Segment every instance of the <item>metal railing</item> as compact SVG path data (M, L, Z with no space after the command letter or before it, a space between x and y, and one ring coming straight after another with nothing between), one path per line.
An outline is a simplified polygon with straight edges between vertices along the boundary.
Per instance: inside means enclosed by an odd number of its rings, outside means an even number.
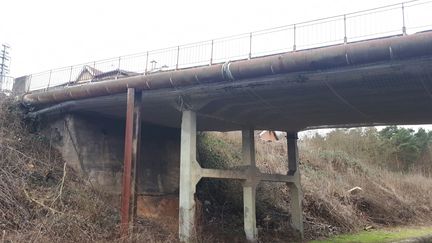
M145 74L161 71L174 70L218 63L235 60L247 59L274 54L358 41L395 35L404 35L432 29L432 0L415 0L392 5L325 18L248 33L162 49L69 66L29 75L30 82L29 91L48 88L55 86L72 84L83 78L84 72L88 72L89 81L106 73L110 73L109 78L119 78L130 75Z

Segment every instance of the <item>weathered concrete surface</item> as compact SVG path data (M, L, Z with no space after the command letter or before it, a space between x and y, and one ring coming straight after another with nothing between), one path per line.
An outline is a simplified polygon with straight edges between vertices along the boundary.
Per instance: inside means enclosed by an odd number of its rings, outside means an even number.
M115 194L120 194L122 181L124 145L124 121L111 118L86 114L69 114L52 118L48 121L43 121L39 124L47 124L40 128L46 136L52 140L54 146L59 149L67 163L77 171L86 174L92 183L100 189ZM137 168L138 182L137 186L138 194L151 195L178 195L179 168L180 130L145 124L142 127L141 156Z
M199 168L200 168L196 160L196 114L192 111L184 111L183 113L181 129L181 141L180 164L180 178L179 213L179 238L181 242L191 242L195 230L196 225L195 210L196 212L195 198L196 184L200 181Z
M176 228L178 225L178 221L177 223L178 217L179 199L177 195L157 196L140 195L137 199L137 211L139 215L141 215L152 218L158 218L162 215L168 216L173 218L175 222Z
M244 228L246 239L250 242L256 242L258 239L258 231L256 225L256 189L259 182L255 176L254 178L254 173L251 173L251 176L247 180L243 182L243 203L244 211L243 209L244 219ZM255 155L255 150L254 129L243 129L242 132L242 162L250 167L250 170L257 170L256 166Z
M178 232L178 221L179 203L179 199L177 195L161 195L157 196L151 195L139 195L137 198L137 215L155 220L161 222L164 227L168 227L174 232Z
M139 172L138 183L139 184L144 186L144 192L148 194L178 194L180 166L180 131L179 129L147 125L142 127L141 156L141 163L139 163L137 168Z
M301 186L301 178L299 168L299 156L298 147L297 143L298 137L297 133L287 133L288 162L288 175L292 175L294 179L294 183L288 183L290 198L290 208L292 225L298 230L302 239L304 238L303 218L302 201L303 198Z

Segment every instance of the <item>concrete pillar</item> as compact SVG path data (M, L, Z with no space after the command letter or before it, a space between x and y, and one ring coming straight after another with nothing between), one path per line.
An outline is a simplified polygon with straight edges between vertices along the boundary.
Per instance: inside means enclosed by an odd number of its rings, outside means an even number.
M288 132L287 135L288 157L288 168L289 166L288 174L294 177L294 183L288 183L290 194L290 208L291 214L292 226L299 231L302 239L304 235L303 225L302 208L302 194L300 178L299 167L298 154L298 150L297 143L298 137L296 132L292 133Z
M179 212L179 238L181 242L192 242L195 231L195 201L194 196L196 189L196 185L199 180L199 166L196 160L196 114L192 111L187 110L182 113L181 136L180 161L180 167Z
M258 232L256 226L256 189L258 182L256 175L255 151L254 134L254 129L246 129L242 131L242 155L243 163L249 165L249 170L250 172L247 180L243 184L243 192L244 214L244 229L247 240L251 242L257 242Z
M141 125L141 108L142 104L141 101L142 95L141 91L136 91L132 88L129 88L127 94L127 104L126 119L125 138L124 161L122 187L121 210L121 235L125 236L132 232L133 221L136 211L136 199L135 195L136 185L136 164L138 163L140 155Z

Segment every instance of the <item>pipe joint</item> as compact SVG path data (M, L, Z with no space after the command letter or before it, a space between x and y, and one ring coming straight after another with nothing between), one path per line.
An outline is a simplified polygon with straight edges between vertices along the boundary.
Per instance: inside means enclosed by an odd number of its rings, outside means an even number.
M226 81L234 81L235 79L235 78L232 74L230 68L231 63L232 62L228 61L223 64L221 69L223 78Z

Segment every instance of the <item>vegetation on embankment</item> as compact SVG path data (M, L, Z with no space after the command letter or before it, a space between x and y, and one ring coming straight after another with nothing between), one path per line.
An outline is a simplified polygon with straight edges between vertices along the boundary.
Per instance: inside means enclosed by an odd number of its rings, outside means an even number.
M430 152L431 134L422 130L418 132L392 127L379 132L375 128L359 129L338 129L325 136L317 135L299 140L300 163L304 196L304 214L306 239L313 239L327 237L342 233L360 231L367 227L381 228L381 227L430 224L432 217L432 179L429 175L432 167ZM241 184L237 182L206 181L199 186L199 199L212 207L205 208L207 223L224 231L232 233L232 229L238 229L237 235L241 236L242 218ZM258 225L263 241L284 241L296 233L288 226L289 216L289 198L287 185L281 183L261 183L257 193ZM241 162L240 145L240 133L206 133L199 136L199 160L205 167L237 167ZM286 139L275 142L266 142L257 140L257 165L262 172L271 173L287 173ZM361 187L354 193L347 192L354 187ZM404 149L411 146L419 149Z
M48 138L31 132L31 123L24 122L22 111L18 103L10 97L0 93L0 231L2 242L80 242L103 241L116 237L116 226L118 222L118 215L105 196L99 192L95 191L87 181L78 176L69 168L65 165L60 155L51 145Z
M94 189L90 181L83 176L76 173L66 165L58 151L51 146L50 138L34 132L35 123L24 120L24 115L19 103L11 97L0 92L0 242L123 242L119 235L119 212L117 207L119 199ZM141 219L136 222L137 242L176 242L177 233L169 231L149 220Z

